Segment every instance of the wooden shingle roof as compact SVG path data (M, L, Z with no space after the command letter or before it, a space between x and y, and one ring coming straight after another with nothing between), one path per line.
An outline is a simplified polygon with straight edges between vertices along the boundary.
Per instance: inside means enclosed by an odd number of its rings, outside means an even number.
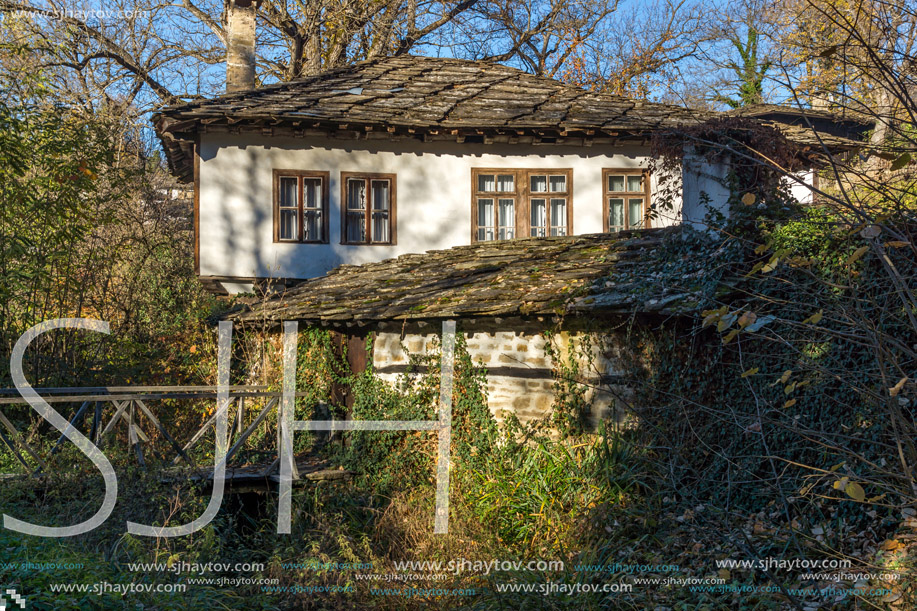
M832 150L850 150L862 147L864 134L873 127L873 121L856 112L848 110L839 111L805 108L762 103L743 106L723 112L725 116L751 118L780 130L792 142L813 147L827 147Z
M615 137L644 134L650 131L695 122L707 116L681 107L588 91L553 79L532 75L517 69L493 63L403 55L367 61L322 73L302 80L271 85L163 109L154 115L153 122L164 144L172 171L184 179L191 179L191 144L199 131L253 129L261 133L282 127L294 130L321 130L327 133L346 131L359 135L371 132L400 133L418 136L478 137L483 135Z
M665 312L674 313L693 311L699 302L690 292L672 290L653 280L658 277L650 253L666 239L677 238L680 227L614 233L483 242L420 254L410 254L375 263L341 266L321 277L308 280L276 297L226 315L227 319L271 328L288 319L323 325L360 324L395 321L485 317L548 316L583 313ZM604 281L611 275L616 282Z

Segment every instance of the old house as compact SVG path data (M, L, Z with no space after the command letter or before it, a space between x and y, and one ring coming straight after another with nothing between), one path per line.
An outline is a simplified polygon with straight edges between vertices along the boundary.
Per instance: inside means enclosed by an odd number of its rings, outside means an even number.
M706 211L700 203L705 192L713 206L722 206L725 195L720 180L729 168L710 166L687 155L682 166L682 193L668 210L657 206L658 177L650 173L650 139L655 132L704 121L710 115L672 106L593 92L500 65L454 59L401 56L363 62L294 82L249 89L253 82L236 83L227 95L163 109L153 118L173 173L195 185L195 263L201 279L214 290L232 293L250 290L259 281L292 282L321 275L339 266L376 262L404 254L497 240L601 233L701 221Z
M266 286L279 289L273 298L229 317L243 324L276 327L284 319L339 329L357 347L370 331L376 337L371 357L376 373L391 379L407 370L410 354L431 350L442 319L460 319L472 357L487 367L491 411L498 417L510 410L524 420L546 415L552 403L556 360L588 338L590 355L586 377L596 410L592 418L604 418L627 393L619 334L595 334L588 321L694 313L702 298L660 280L659 270L645 259L682 224L700 226L710 207L726 213L728 163L706 161L685 148L680 166L666 182L677 184L676 196L660 207L661 176L652 173L651 140L656 133L701 124L713 115L678 107L583 90L561 82L492 63L404 55L362 62L293 82L254 88L252 20L241 14L229 51L226 95L163 109L153 117L173 174L194 185L194 264L203 283L216 292L239 293ZM775 126L795 142L848 147L860 126L831 117L762 106L733 113ZM561 342L549 347L547 336L564 320ZM813 184L814 172L803 172L795 185ZM797 196L802 202L811 195L802 187Z

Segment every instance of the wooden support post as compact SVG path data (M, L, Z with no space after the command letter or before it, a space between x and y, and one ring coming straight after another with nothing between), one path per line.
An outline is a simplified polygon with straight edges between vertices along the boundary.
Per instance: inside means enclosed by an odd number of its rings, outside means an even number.
M0 430L0 438L21 464L25 467L26 471L30 471L31 467L25 460L17 449L12 441Z
M197 467L195 463L167 431L157 418L156 418L143 401L139 399L135 401L137 405L143 413L153 424L170 444L180 457L193 467Z
M267 477L279 467L281 458L277 457L261 474L260 477Z
M78 423L91 401L84 401L76 413L70 421L66 430L68 431L72 428L78 431L79 427ZM53 455L58 452L61 445L66 438L66 434L64 432L51 450L50 454Z
M217 417L217 411L215 411L213 415L209 418L193 437L187 442L183 448L183 451L188 452L204 435L210 427L214 425ZM177 465L181 457L179 456L172 460L172 465ZM235 398L230 396L228 410Z
M129 442L136 453L138 462L142 468L145 468L145 462L141 442L138 433L141 433L134 423L134 411L135 413L134 401L131 402L128 419L129 437Z
M21 437L13 425L1 411L0 414L0 422L7 428L10 433L11 439L15 446L29 454L36 462L39 466L39 470L42 469L47 468L47 464L41 459Z
M95 401L94 406L94 412L91 430L90 433L90 439L94 444L98 444L102 414L102 403L99 401Z
M237 413L237 422L236 433L240 435L243 430L244 406L245 398L240 396L238 400Z
M228 452L226 456L227 465L230 459L266 417L272 408L279 403L279 398L273 398L268 402L250 426L245 430L237 441Z
M128 405L130 401L117 402L119 401L114 401L116 408L115 413L109 423L101 433L99 437L100 440L112 430L117 422L121 419L121 417Z

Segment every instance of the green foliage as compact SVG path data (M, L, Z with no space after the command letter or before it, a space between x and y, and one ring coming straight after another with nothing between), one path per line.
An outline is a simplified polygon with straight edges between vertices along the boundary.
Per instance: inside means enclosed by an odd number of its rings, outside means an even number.
M428 433L408 431L356 433L345 455L346 462L364 476L366 484L378 493L388 493L408 483L412 485L429 484L435 474L436 436ZM435 352L425 356L412 355L412 361L415 367L428 369L425 375L406 375L395 388L375 376L371 366L363 373L354 377L351 391L354 397L353 418L371 420L434 420L438 418L439 382L439 361ZM490 454L496 438L496 425L487 407L484 389L486 385L485 373L473 363L465 348L464 334L456 333L452 415L453 429L453 459L462 463Z
M589 403L587 399L587 387L581 383L581 369L584 363L590 363L592 359L593 342L590 335L586 334L578 342L567 338L565 332L559 335L561 342L567 339L568 354L564 355L561 349L555 333L546 333L545 352L553 364L553 386L554 402L552 407L551 424L564 436L580 435L587 430L588 424Z
M767 74L773 66L772 61L759 59L759 32L754 26L748 25L744 42L737 34L729 35L729 41L739 56L739 62L730 62L727 67L734 73L738 84L738 99L720 94L715 96L714 100L724 103L733 108L762 103L764 95L763 84Z
M625 501L634 485L634 471L639 465L631 448L617 435L603 430L579 444L578 439L554 440L542 437L531 443L518 441L511 426L493 453L471 471L463 489L471 510L481 522L496 533L502 541L524 555L562 553L583 534L582 521L591 509L599 505L619 505Z

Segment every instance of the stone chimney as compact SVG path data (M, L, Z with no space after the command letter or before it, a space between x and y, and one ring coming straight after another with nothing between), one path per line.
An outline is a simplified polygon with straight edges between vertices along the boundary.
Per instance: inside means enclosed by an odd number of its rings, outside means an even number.
M226 91L230 92L251 89L255 87L255 47L256 13L260 0L228 0L227 5L226 30Z

